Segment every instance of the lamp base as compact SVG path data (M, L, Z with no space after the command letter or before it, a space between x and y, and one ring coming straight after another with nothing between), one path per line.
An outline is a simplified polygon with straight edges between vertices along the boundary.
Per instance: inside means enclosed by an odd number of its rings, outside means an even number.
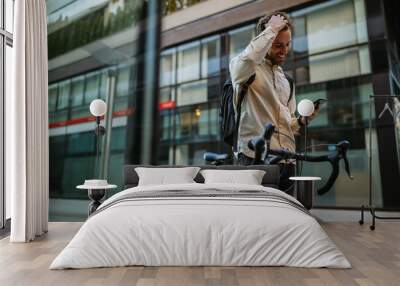
M93 212L95 212L100 205L101 204L101 200L104 198L105 194L105 189L89 189L88 192L88 197L93 201L89 204L88 209L88 213L89 217Z

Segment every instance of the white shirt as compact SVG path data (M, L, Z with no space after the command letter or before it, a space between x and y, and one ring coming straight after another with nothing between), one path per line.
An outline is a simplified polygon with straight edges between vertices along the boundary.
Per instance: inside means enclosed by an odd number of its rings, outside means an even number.
M271 123L275 125L276 130L289 136L291 139L275 133L271 139L271 148L276 149L286 148L293 152L295 150L294 135L300 128L294 113L296 108L296 102L293 89L293 96L288 105L287 105L290 94L290 85L284 74L282 68L278 65L273 65L269 60L265 59L266 55L277 35L269 26L263 32L252 40L245 50L231 60L230 65L230 71L234 92L234 105L236 106L238 99L238 92L240 85L247 81L251 75L256 74L255 78L243 100L241 108L240 122L238 134L238 153L242 152L247 156L254 158L254 152L247 147L248 141L256 137L261 136L266 124Z

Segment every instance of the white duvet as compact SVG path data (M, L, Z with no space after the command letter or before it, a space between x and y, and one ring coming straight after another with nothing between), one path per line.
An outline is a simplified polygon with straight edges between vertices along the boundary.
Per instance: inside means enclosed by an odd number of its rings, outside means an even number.
M351 268L350 264L313 217L291 205L272 200L265 200L260 198L210 197L154 198L122 201L112 205L115 200L133 192L180 190L191 190L206 191L211 188L218 191L260 190L277 195L298 203L295 199L276 189L250 185L226 184L189 184L137 187L125 190L106 200L99 208L104 210L90 217L67 246L50 265L50 269L106 267L136 265L157 266L278 266Z

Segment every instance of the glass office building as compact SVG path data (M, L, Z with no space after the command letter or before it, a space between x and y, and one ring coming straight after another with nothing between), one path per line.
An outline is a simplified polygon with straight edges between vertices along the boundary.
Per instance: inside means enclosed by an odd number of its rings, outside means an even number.
M307 146L312 154L321 154L333 149L333 144L345 139L352 143L348 155L354 180L350 180L342 169L333 189L324 196L316 196L316 205L322 207L358 207L368 199L368 151L372 148L374 166L373 171L374 201L377 206L395 206L400 204L399 197L391 195L386 180L394 176L388 169L398 172L399 164L398 158L392 166L380 165L388 155L389 147L381 148L384 141L395 149L399 148L399 127L384 131L372 129L372 145L369 144L369 95L380 93L399 93L399 75L398 46L389 44L398 42L398 30L393 31L387 40L384 35L385 21L391 21L390 5L385 2L381 5L369 0L312 1L284 9L293 18L294 26L292 49L284 68L295 79L295 93L297 102L304 98L314 100L320 98L328 99L319 115L308 128ZM140 49L135 21L140 18L141 6L132 5L138 1L87 1L86 12L74 12L84 1L69 5L49 13L49 67L50 167L50 195L55 200L86 199L86 193L75 191L75 186L96 175L94 123L87 107L94 98L103 98L109 105L110 118L104 120L108 133L102 144L101 176L118 185L122 185L122 166L127 163L144 163L140 157L137 140L144 132L136 116L145 117L142 102L145 98L140 81L141 73L136 50ZM164 10L169 16L164 16L161 37L162 49L153 65L159 69L159 79L153 81L157 99L152 110L154 128L148 131L154 134L153 148L140 147L143 153L152 152L152 163L180 165L204 164L203 155L205 151L229 152L229 148L220 140L219 121L219 107L222 86L228 75L229 60L243 50L255 34L255 25L259 15L250 14L250 5L273 5L258 3L249 3L223 11L219 17L227 15L241 15L243 20L228 18L227 23L220 23L214 14L197 20L196 25L210 31L185 33L183 27L190 30L190 21L181 23L174 29L169 26L174 15L183 15L198 7L188 7L177 12ZM305 163L302 168L302 175L317 175L324 178L320 186L326 182L331 170L328 163L313 164ZM298 150L304 150L304 137L298 137ZM207 4L207 0L198 4L199 14ZM388 49L392 60L385 66L381 65L388 57ZM373 119L382 106L374 105ZM72 35L79 35L79 40L70 42ZM212 20L220 24L210 27ZM379 24L371 25L374 18Z
M50 220L81 220L86 216L87 192L76 190L76 186L88 179L107 178L110 183L121 185L122 177L122 168L125 163L154 162L152 147L156 145L154 131L142 126L156 126L153 110L157 103L158 58L160 18L158 1L130 1L87 0L83 1L48 1L49 98L50 182ZM107 111L100 123L106 127L106 134L100 137L100 160L96 163L96 152L95 119L88 110L92 100L100 98L107 102Z
M319 115L309 127L308 146L339 142L345 139L351 142L349 157L355 180L349 180L343 172L339 176L333 190L323 197L317 197L317 204L331 206L358 206L364 198L368 184L367 126L369 115L369 95L373 93L366 15L364 1L360 0L348 1L332 1L289 12L293 19L294 27L292 51L284 67L287 72L293 76L296 84L296 101L306 98L313 100L320 98L328 99L327 104L323 106ZM166 49L161 53L160 87L161 115L160 162L172 164L202 164L204 151L226 151L219 137L219 125L218 117L221 86L226 78L228 63L223 57L230 59L242 51L255 35L255 22ZM302 174L318 175L328 179L330 172L330 164L305 164ZM304 148L303 140L298 140L298 151ZM313 148L313 153L321 153L320 149ZM374 177L379 178L379 172Z

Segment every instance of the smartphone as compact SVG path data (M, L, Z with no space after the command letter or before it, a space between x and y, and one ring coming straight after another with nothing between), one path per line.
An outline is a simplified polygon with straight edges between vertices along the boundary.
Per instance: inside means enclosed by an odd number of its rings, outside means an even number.
M313 100L314 106L315 108L319 108L320 104L324 103L328 100L326 99L321 98L319 99L318 99L314 101Z

